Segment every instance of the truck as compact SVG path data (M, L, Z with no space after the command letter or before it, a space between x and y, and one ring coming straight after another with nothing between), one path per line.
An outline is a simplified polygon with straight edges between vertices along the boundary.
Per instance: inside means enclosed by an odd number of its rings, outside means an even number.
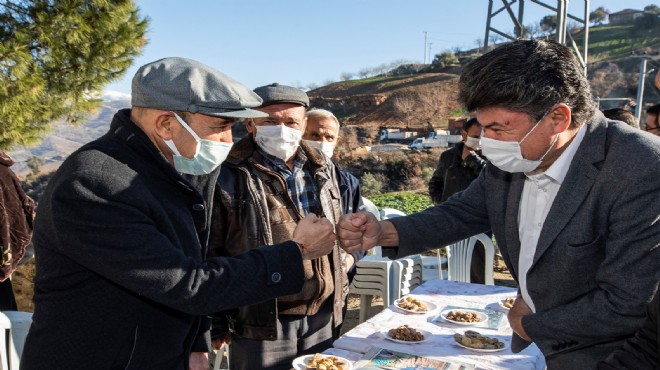
M414 139L418 136L418 132L407 131L403 131L399 129L387 129L385 128L380 130L379 136L379 140L381 143L402 142L406 142L410 141Z
M426 137L422 138L417 138L408 146L414 151L423 149L427 149L439 147L449 147L461 141L462 139L461 135L451 135L448 130L435 130L430 132Z

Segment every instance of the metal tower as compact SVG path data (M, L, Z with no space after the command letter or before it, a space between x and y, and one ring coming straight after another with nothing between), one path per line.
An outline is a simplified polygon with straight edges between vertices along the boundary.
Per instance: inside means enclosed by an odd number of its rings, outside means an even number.
M568 6L569 0L556 0L556 7L551 6L540 0L529 0L529 2L537 4L556 12L557 16L557 27L555 37L556 41L573 48L581 64L584 67L586 75L587 66L589 33L589 28L590 0L582 0L584 3L584 11L583 18L576 17L568 13ZM495 10L493 6L494 0L488 0L488 15L484 43L484 50L488 50L488 46L490 31L512 41L523 37L524 31L524 22L523 24L525 0L501 0L503 6ZM491 26L491 20L496 16L503 11L507 12L514 25L514 37ZM572 19L581 24L584 33L583 52L580 51L567 26L567 22L568 18ZM517 3L518 5L517 17L512 6Z

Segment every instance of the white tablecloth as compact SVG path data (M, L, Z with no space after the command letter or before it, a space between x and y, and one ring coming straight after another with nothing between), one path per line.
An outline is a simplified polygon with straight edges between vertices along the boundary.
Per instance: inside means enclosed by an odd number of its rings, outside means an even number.
M442 358L447 360L475 364L478 369L516 369L525 370L534 369L543 370L545 366L543 355L537 347L533 344L520 353L515 354L510 351L511 337L512 331L505 316L498 330L465 326L444 322L433 322L432 320L445 306L458 306L463 307L498 310L506 314L506 310L500 307L498 302L507 297L515 296L516 290L508 287L471 284L441 280L429 280L414 290L410 296L435 304L438 309L425 314L414 314L399 310L393 305L365 322L357 326L334 342L334 349L328 351L355 361L372 346L436 358ZM453 333L462 333L466 330L474 330L488 336L495 337L506 343L508 348L502 351L489 353L477 352L459 347L454 341ZM386 340L382 333L404 324L416 329L430 332L432 336L430 340L416 344L401 344Z

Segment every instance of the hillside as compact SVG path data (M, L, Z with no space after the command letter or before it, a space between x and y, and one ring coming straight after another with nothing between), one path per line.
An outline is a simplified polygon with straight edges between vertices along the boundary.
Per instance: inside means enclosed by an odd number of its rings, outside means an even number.
M309 91L312 106L332 110L349 127L355 127L361 136L374 138L379 127L398 128L408 128L423 131L432 127L445 128L449 117L465 114L457 100L457 84L461 69L461 64L436 71L427 69L420 74L398 74L361 79L335 83ZM639 80L640 56L644 54L654 54L660 50L660 25L649 30L630 25L626 26L600 26L591 28L588 73L595 99L605 99L600 102L601 109L627 105L634 105ZM645 103L660 102L660 91L652 82L660 68L657 55L652 55L647 70L655 69L654 74L647 77L644 99ZM463 65L476 57L474 49L457 55ZM609 101L610 98L626 98L632 101ZM577 34L576 43L581 44L583 35Z

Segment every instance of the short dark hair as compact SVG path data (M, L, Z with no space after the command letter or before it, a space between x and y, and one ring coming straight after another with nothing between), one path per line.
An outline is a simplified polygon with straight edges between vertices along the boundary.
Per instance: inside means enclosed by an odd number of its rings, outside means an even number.
M658 104L656 104L650 107L646 110L646 113L649 114L653 115L658 116L660 115L660 103Z
M499 107L527 114L539 121L554 104L563 103L570 107L572 114L571 128L577 128L589 120L596 108L584 70L570 49L565 46L549 40L517 40L494 49L471 62L463 69L459 81L459 100L470 111L486 107Z
M609 119L616 120L624 122L633 127L638 128L640 127L638 122L633 112L627 109L621 108L614 108L608 109L602 111L605 116Z
M478 125L479 123L475 117L473 117L469 119L463 124L463 130L466 132L468 132L471 127L475 125Z

